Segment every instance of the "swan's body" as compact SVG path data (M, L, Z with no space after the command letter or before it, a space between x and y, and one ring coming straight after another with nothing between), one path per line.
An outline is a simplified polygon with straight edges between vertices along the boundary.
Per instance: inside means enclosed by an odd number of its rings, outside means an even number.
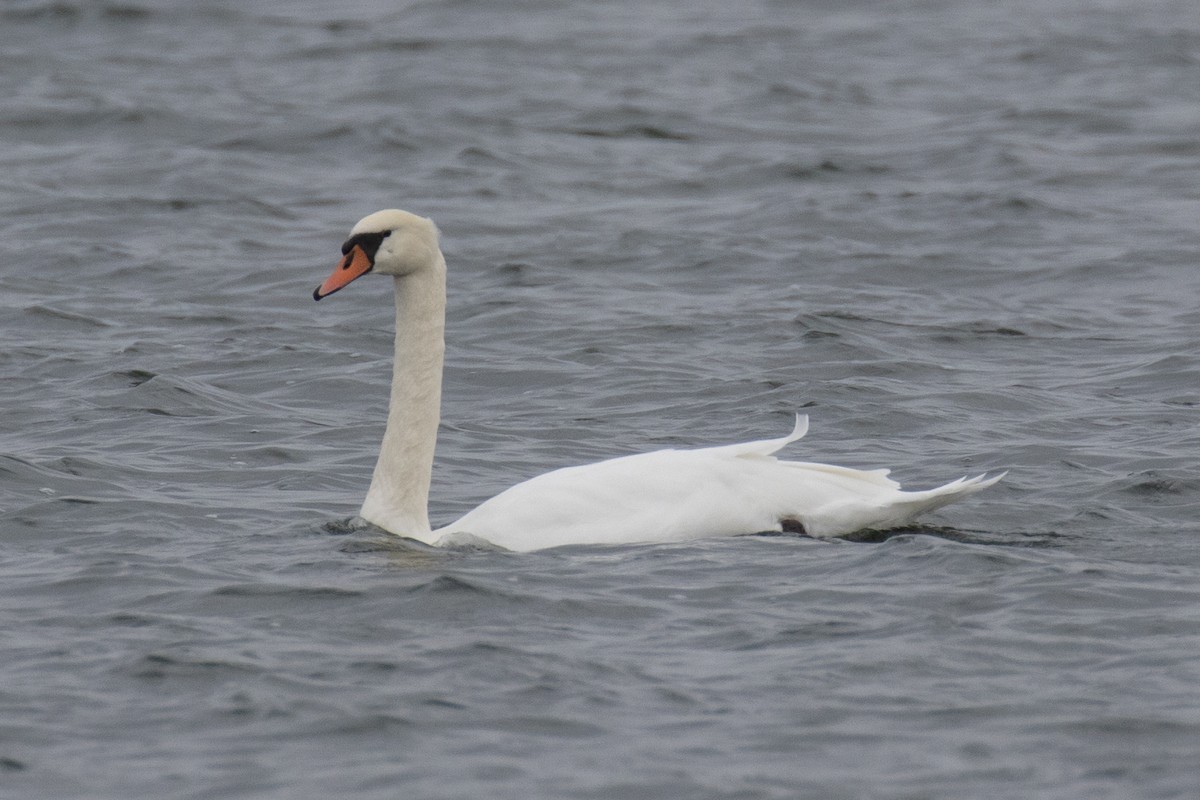
M906 492L882 470L864 471L826 465L778 460L773 453L805 435L808 419L798 416L794 431L784 438L689 450L663 450L552 471L512 487L447 526L434 531L428 522L427 503L439 415L444 345L445 265L433 222L399 210L373 213L356 224L343 248L344 259L313 296L318 300L370 271L394 276L396 307L395 358L387 429L360 517L392 533L437 545L473 536L511 550L526 551L570 544L608 544L663 541L786 530L802 531L812 536L839 536L861 530L902 527L918 515L990 486L1001 477L962 479L928 491Z

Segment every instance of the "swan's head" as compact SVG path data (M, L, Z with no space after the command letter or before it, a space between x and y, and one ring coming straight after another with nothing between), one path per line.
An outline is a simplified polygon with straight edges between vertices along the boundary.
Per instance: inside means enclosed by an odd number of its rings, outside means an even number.
M318 300L342 288L357 278L369 272L399 276L406 276L432 267L439 262L438 230L431 220L401 210L389 209L370 214L355 224L342 247L343 257L325 282L313 292L313 298Z

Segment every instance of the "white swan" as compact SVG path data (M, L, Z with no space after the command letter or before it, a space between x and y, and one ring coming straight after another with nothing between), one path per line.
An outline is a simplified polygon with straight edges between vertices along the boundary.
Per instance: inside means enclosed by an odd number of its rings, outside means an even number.
M392 533L437 545L475 536L509 550L528 551L569 544L610 544L663 541L786 530L822 537L903 526L916 516L996 483L1003 475L962 479L931 490L907 493L882 470L863 471L827 465L776 460L774 453L805 434L808 418L798 415L793 433L783 438L692 450L663 450L552 471L508 489L444 528L433 530L428 520L427 505L439 415L443 363L446 267L433 221L402 211L384 209L358 221L342 248L343 258L326 281L313 292L317 301L369 272L393 276L396 311L394 367L387 425L372 480L360 513L361 518Z

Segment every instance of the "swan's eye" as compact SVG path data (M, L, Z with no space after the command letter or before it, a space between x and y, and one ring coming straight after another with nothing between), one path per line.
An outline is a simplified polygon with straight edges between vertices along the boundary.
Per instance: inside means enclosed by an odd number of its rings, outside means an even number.
M381 232L361 233L351 236L342 246L342 254L347 254L356 245L362 249L372 263L383 240L393 232L389 230Z

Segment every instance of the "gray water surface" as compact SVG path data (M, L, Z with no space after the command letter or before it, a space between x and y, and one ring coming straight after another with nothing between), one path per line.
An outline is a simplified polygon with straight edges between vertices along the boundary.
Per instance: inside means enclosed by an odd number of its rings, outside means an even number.
M18 798L1020 798L1195 798L1200 781L1200 426L1200 11L1191 0L1127 3L1060 0L843 2L260 2L14 0L0 5L0 375L0 796ZM364 279L317 307L310 298L355 219L395 205L436 219L451 268L445 397L431 512L443 524L510 484L548 469L631 452L783 435L797 410L810 414L813 430L789 455L865 468L885 466L915 489L990 470L1011 470L1001 485L928 517L923 528L833 542L783 536L533 553L428 549L352 524L378 450L390 376L392 309L387 281Z

